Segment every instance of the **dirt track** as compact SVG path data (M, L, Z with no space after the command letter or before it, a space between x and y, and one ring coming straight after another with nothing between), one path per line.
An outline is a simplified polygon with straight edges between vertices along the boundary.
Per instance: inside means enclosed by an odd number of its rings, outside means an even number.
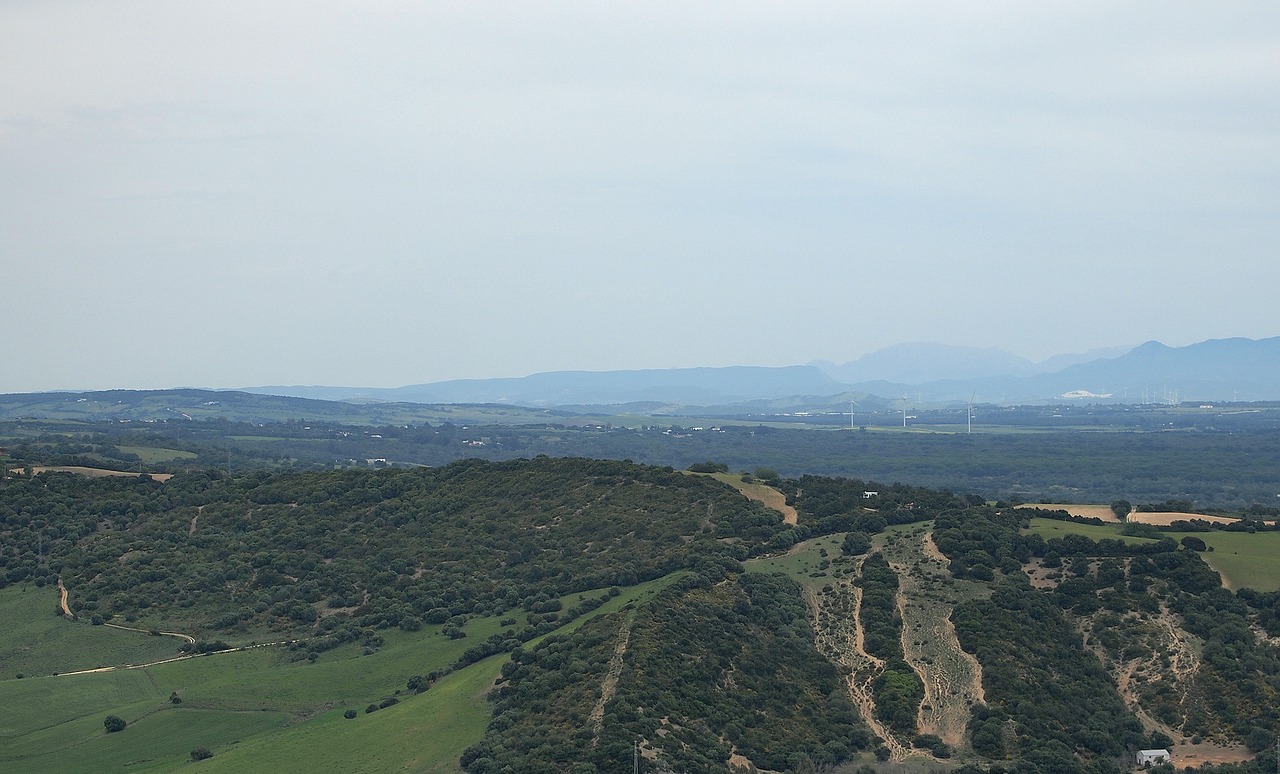
M68 606L68 591L59 576L57 582L57 588L60 596L59 603L63 615L73 619L74 615Z

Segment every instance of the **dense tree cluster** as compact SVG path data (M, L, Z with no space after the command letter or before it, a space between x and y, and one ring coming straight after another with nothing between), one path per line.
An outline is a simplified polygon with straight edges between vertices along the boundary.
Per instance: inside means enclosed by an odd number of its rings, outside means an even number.
M623 462L541 458L498 463L471 460L435 469L273 474L261 471L231 478L212 472L176 476L164 485L142 478L87 479L62 473L0 481L1 583L62 580L72 591L72 606L79 614L182 621L200 628L234 632L264 623L280 629L310 629L328 645L360 639L371 629L449 623L459 616L496 613L521 607L554 622L559 616L551 604L557 597L594 588L630 585L688 567L731 565L785 531L779 515L711 479Z
M568 637L543 640L534 648L516 652L495 699L495 716L485 740L467 752L462 761L471 774L512 770L558 772L620 771L632 762L632 743L639 738L653 757L642 758L645 771L725 772L732 751L745 756L762 769L789 770L800 760L819 767L840 762L868 744L870 738L842 693L835 669L817 653L798 585L783 576L746 574L719 581L692 574L632 613L593 620ZM596 730L588 721L606 672L622 638L628 642L613 698L605 705Z
M872 683L877 715L891 730L906 740L915 734L918 710L924 695L923 685L918 675L906 662L901 642L902 624L897 605L899 580L882 553L869 554L863 562L857 583L863 589L859 615L864 637L864 648L871 655L883 661L885 665Z
M1273 733L1280 721L1276 700L1280 686L1280 652L1255 637L1250 624L1269 619L1275 596L1245 590L1237 595L1221 587L1221 578L1192 550L1182 549L1171 539L1135 544L1070 535L1046 541L1022 531L1034 511L980 508L941 514L935 524L934 541L951 559L954 574L980 578L992 566L1003 576L991 598L957 605L952 616L963 646L982 662L988 704L974 711L971 729L973 750L992 759L1047 756L1053 771L1068 771L1066 760L1075 755L1078 766L1104 766L1107 758L1141 742L1140 725L1124 708L1100 662L1082 643L1074 618L1086 619L1092 640L1116 663L1152 656L1164 647L1152 633L1160 627L1149 622L1167 610L1177 615L1182 627L1203 641L1200 663L1188 689L1176 690L1171 681L1158 675L1135 686L1143 705L1155 716L1184 732L1232 741ZM1034 591L1019 568L1034 557L1059 573L1051 591Z

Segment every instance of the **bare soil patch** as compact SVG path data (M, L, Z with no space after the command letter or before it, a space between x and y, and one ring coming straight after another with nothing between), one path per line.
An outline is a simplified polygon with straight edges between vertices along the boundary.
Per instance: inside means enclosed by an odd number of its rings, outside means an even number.
M804 594L810 610L817 649L838 668L845 684L847 694L861 718L875 736L882 740L890 752L892 761L904 760L910 753L876 717L872 683L884 668L884 662L866 652L863 643L863 634L858 615L861 603L861 590L849 580L841 578L832 584L832 591L819 595L806 587Z
M743 482L741 477L718 475L714 477L732 486L749 499L759 502L772 509L782 514L784 523L790 525L795 525L798 520L798 514L795 508L787 504L785 494L774 488L764 484Z
M1024 565L1023 570L1027 574L1033 588L1051 590L1056 588L1061 578L1061 569L1044 567L1042 559L1034 559L1030 563Z
M1203 742L1198 745L1184 744L1176 745L1170 752L1172 756L1172 762L1176 768L1189 768L1198 767L1206 763L1239 763L1252 759L1253 755L1242 745L1224 746Z

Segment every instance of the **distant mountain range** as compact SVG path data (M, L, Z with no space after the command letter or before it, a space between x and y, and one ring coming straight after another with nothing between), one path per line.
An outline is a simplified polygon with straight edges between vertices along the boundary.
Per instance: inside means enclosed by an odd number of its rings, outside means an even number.
M143 391L58 392L0 395L0 419L34 418L158 420L220 417L253 422L305 419L360 424L405 424L425 422L544 422L556 416L618 414L717 417L843 412L856 400L859 412L898 410L905 395L915 407L944 406L973 401L980 404L1141 403L1280 401L1280 337L1257 340L1238 338L1211 340L1173 349L1154 340L1113 356L1063 355L1037 364L999 350L914 343L892 347L840 366L828 363L782 367L686 368L595 372L571 371L542 373L520 378L458 380L391 388L315 386L266 386L237 391L186 389Z
M567 405L612 405L637 402L706 406L794 396L827 396L847 390L846 386L814 366L772 367L738 367L632 370L598 372L574 371L540 373L520 378L454 380L395 388L288 387L274 386L245 389L250 392L328 400L428 403L500 403L544 407Z
M270 386L245 389L254 393L339 401L419 403L492 403L534 407L586 407L641 403L651 409L663 406L727 407L744 404L827 405L865 395L885 401L908 395L917 402L1049 403L1070 400L1109 402L1243 401L1280 400L1280 337L1257 340L1238 338L1211 340L1175 349L1154 341L1132 348L1116 348L1054 357L1037 364L1002 350L927 344L905 344L886 348L844 365L821 362L802 366L662 369L595 372L577 371L549 372L518 378L457 380L390 388Z
M838 381L850 384L879 381L903 384L923 384L935 381L1027 376L1058 371L1071 366L1101 359L1118 357L1131 350L1133 346L1126 346L1092 350L1086 353L1058 355L1038 363L1001 349L955 346L932 343L905 343L884 348L842 365L821 361L812 363Z

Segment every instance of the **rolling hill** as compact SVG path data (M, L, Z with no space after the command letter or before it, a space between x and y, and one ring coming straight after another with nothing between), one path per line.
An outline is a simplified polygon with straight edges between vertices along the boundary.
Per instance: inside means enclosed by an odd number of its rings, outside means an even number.
M8 623L0 637L0 765L15 771L175 771L207 751L204 769L233 771L624 771L637 761L642 771L876 771L882 765L915 765L923 770L1097 772L1122 770L1138 747L1169 747L1181 763L1237 760L1226 772L1259 772L1276 763L1266 752L1280 721L1274 636L1280 635L1280 593L1226 589L1203 557L1147 524L1136 535L1055 512L1007 508L920 487L808 476L774 483L799 514L795 523L719 479L631 463L543 458L496 463L472 460L435 469L178 475L163 484L143 478L88 479L54 474L0 480L0 530L5 546L0 606ZM67 588L73 617L52 614L59 584ZM1239 536L1270 542L1279 534L1250 524ZM108 714L126 721L121 732L103 729Z

